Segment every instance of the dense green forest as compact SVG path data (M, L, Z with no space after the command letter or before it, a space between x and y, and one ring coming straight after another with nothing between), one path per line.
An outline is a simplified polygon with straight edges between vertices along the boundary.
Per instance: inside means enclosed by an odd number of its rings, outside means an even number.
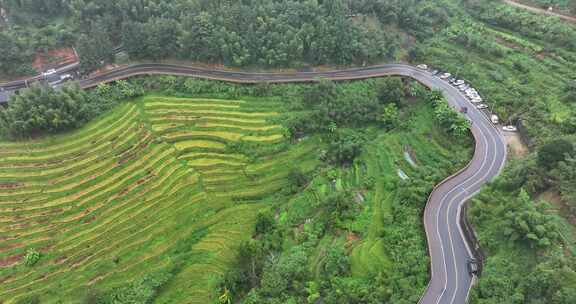
M83 70L87 72L114 60L114 48L121 45L132 60L156 60L170 58L219 63L234 66L248 66L277 67L328 64L365 64L396 59L404 38L400 36L406 31L420 37L425 37L434 32L434 28L443 26L448 14L441 2L426 0L396 1L352 1L336 0L314 1L267 1L263 0L231 1L182 0L178 1L134 0L114 1L96 0L74 1L61 0L45 1L16 1L4 0L2 5L8 10L10 27L1 36L4 48L0 58L3 74L21 74L34 52L65 46L76 46L81 57Z

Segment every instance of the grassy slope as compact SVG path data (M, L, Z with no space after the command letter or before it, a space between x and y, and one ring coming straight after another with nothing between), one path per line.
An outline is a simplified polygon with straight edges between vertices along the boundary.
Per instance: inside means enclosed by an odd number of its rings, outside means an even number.
M361 157L355 161L353 165L343 168L329 168L328 172L317 175L304 192L294 197L279 213L279 224L285 226L286 231L294 231L295 237L285 240L284 254L289 252L291 247L298 244L298 240L318 220L312 215L322 198L335 190L341 190L353 193L357 203L361 205L361 212L351 220L340 223L335 233L324 235L309 257L310 269L317 277L326 252L332 247L344 246L350 256L351 274L353 278L369 278L379 274L396 279L407 275L407 269L402 266L405 255L418 256L417 265L410 266L411 278L416 285L402 286L399 281L393 283L403 292L403 296L410 295L417 298L427 282L429 261L426 257L426 244L421 220L421 216L425 202L425 195L423 201L399 199L397 192L410 183L402 182L398 174L398 169L402 170L414 180L420 180L424 174L429 181L425 191L430 191L434 182L462 166L470 158L471 146L448 144L453 141L435 125L432 110L428 104L418 104L409 108L409 113L403 126L391 132L384 132L378 129L368 129L367 134L370 139ZM405 146L411 146L416 157L417 167L412 167L403 155ZM412 205L410 212L402 211L400 215L394 212L395 207L404 210L400 205L408 203ZM411 236L401 241L395 237L405 233Z
M393 204L397 203L396 194L397 187L393 184L400 181L397 170L401 169L410 176L419 171L419 167L414 167L405 159L404 147L408 146L412 148L416 157L417 166L437 166L448 159L463 160L467 158L465 150L445 149L451 145L444 145L450 142L434 125L431 110L427 107L418 106L413 116L414 120L410 123L408 128L381 135L370 145L362 159L366 163L367 175L374 177L376 182L374 192L369 195L372 212L372 217L367 225L367 230L363 231L365 238L354 247L352 254L352 270L355 275L364 275L373 273L390 271L391 262L386 255L382 235L386 233L385 218L390 216Z
M2 289L0 295L2 301L10 303L23 297L38 294L43 303L67 302L73 303L84 297L88 289L108 290L159 269L170 269L177 274L163 290L158 302L167 303L187 299L192 303L206 303L211 295L210 282L223 271L234 255L233 248L250 234L257 210L266 207L266 198L286 184L285 163L298 163L305 171L314 168L316 160L308 153L311 147L304 144L296 145L273 159L265 154L254 162L240 152L231 153L226 147L241 140L273 146L284 144L280 128L267 122L281 106L264 100L244 102L180 99L149 96L135 103L121 105L110 114L71 134L56 136L34 142L0 143L0 216L4 219L0 225L0 237L3 241L0 251ZM22 256L27 248L35 248L43 254L40 262L32 268L21 265ZM231 103L238 107L225 107Z

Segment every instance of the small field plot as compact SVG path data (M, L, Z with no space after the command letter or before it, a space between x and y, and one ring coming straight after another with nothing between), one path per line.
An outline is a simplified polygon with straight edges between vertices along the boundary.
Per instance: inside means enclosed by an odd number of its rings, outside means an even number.
M258 210L267 207L266 198L288 184L288 169L296 165L308 168L315 166L317 159L306 144L287 145L280 126L269 121L279 115L274 109L275 105L264 101L189 99L149 96L135 103L123 104L96 121L73 133L32 141L0 144L0 303L13 303L36 297L43 303L80 303L90 293L104 294L161 270L171 275L157 300L170 304L185 299L189 303L210 303L214 290L210 286L215 276L224 273L232 259L235 247L242 241L250 237ZM33 265L26 265L26 254L31 251L39 252L41 258Z

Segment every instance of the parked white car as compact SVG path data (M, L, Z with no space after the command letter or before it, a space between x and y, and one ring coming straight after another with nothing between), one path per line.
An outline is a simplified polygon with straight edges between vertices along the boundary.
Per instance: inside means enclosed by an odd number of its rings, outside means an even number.
M517 127L509 125L510 126L504 126L502 129L507 132L515 132L517 131Z
M488 105L484 104L480 103L482 104L478 104L476 107L479 109L487 109L488 107Z
M54 69L50 69L45 72L41 74L44 76L48 76L56 73L56 70Z
M74 77L70 74L62 74L64 75L60 75L60 80L62 81L66 81L74 79L72 78Z
M471 101L471 102L476 103L482 103L483 101L484 100L480 97L474 97L476 98L472 98Z
M480 97L478 93L472 92L468 93L465 94L470 98L476 98Z
M465 81L463 80L456 80L454 83L455 87L456 86L464 85L465 83Z
M421 64L416 67L423 70L428 70L428 66L425 64Z
M499 122L499 117L497 115L493 114L492 113L491 117L490 117L493 124L498 124Z
M447 79L451 77L453 75L449 73L445 73L441 75L440 78L443 79Z

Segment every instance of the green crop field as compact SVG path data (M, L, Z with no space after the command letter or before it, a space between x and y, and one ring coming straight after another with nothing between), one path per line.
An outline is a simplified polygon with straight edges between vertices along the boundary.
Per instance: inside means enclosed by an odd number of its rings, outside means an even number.
M13 303L31 296L38 296L42 303L75 303L86 296L87 290L108 290L154 272L169 270L175 274L157 299L157 303L208 303L215 289L211 288L216 277L223 273L233 258L235 246L250 237L257 211L267 207L265 199L286 185L288 172L284 169L296 165L308 171L316 165L317 157L311 144L303 143L294 145L280 153L271 152L256 156L246 154L234 146L263 144L269 147L286 144L282 127L269 121L279 116L280 104L266 100L226 100L171 98L159 96L147 96L135 102L122 104L107 115L72 133L33 141L0 144L0 302ZM26 253L30 248L40 252L40 259L34 267L27 267L24 262Z

